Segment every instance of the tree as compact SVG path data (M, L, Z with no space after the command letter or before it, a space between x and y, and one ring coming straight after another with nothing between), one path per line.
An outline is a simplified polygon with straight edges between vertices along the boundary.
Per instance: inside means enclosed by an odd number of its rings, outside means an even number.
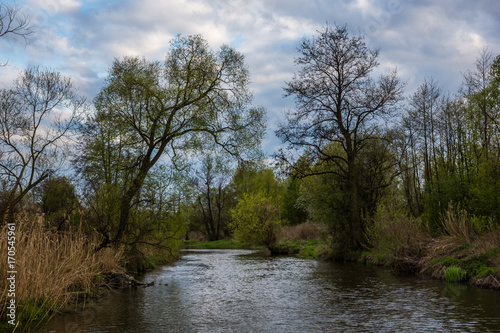
M303 41L299 49L301 56L295 60L295 64L302 67L285 88L286 96L295 96L296 109L287 113L287 122L280 125L276 134L288 146L280 151L278 157L293 164L293 152L304 152L309 155L309 160L315 160L320 164L330 165L329 169L323 167L321 172L334 172L341 180L349 196L348 205L348 242L353 249L358 249L364 242L364 229L361 205L361 195L359 191L360 173L359 158L369 141L380 139L377 129L384 121L383 117L387 115L400 99L403 91L403 84L398 78L395 70L386 75L381 75L377 81L371 78L371 73L378 65L378 51L369 49L365 44L363 36L349 36L346 26L340 27L327 25L317 36ZM335 143L340 145L341 151L329 149ZM310 169L304 176L318 174Z
M76 95L71 79L62 76L57 72L36 67L25 70L16 81L13 88L0 90L0 169L4 198L0 204L0 218L21 201L25 195L62 165L67 152L69 143L68 138L74 128L79 117L85 108L84 100Z
M227 207L230 200L228 190L229 176L226 162L219 156L213 156L209 154L204 157L202 161L201 167L196 174L194 181L196 189L198 193L196 200L196 209L194 218L200 221L205 233L210 241L218 240L227 223L228 217Z
M96 115L88 125L84 151L81 159L87 179L94 179L105 170L106 164L116 164L121 172L121 177L113 186L118 204L118 223L116 228L106 230L101 248L122 241L129 225L130 212L151 169L160 161L176 164L183 155L188 156L208 143L214 143L230 154L238 155L258 144L263 133L263 110L259 108L249 108L252 96L248 89L249 73L244 63L243 56L227 46L222 46L218 52L210 50L206 41L201 36L178 37L171 42L171 48L164 63L142 59L138 57L128 57L114 61L104 87L95 100Z
M79 207L79 201L77 197L75 188L68 178L61 176L59 177L50 177L43 182L40 187L41 197L41 202L42 210L46 215L49 221L59 230L61 230L65 222L70 218L72 213Z
M33 33L33 31L30 25L30 17L23 14L18 6L14 4L12 5L0 3L0 38L12 35L23 38L26 42L27 37ZM4 66L7 64L0 64L0 66Z
M284 184L283 193L281 197L281 216L283 220L287 223L291 225L296 225L301 223L306 222L308 216L306 210L298 204L298 202L300 195L300 190L301 184L299 179L291 175L286 179Z

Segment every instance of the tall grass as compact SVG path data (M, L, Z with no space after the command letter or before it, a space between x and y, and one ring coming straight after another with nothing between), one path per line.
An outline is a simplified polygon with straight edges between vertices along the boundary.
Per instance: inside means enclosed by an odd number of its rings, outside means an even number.
M467 272L461 268L456 266L452 266L447 268L444 272L444 276L446 281L449 282L466 282L467 278Z
M467 216L467 212L465 210L455 209L452 202L449 202L448 209L442 219L443 227L446 233L453 238L460 242L469 243L472 241L474 235L474 231L472 227L468 224Z
M366 234L366 238L370 245L369 250L369 256L371 261L378 264L385 264L396 270L407 270L411 271L415 270L418 263L418 260L427 241L427 237L423 229L423 222L418 218L414 218L407 215L404 209L392 203L384 203L379 205L378 209L373 218L372 224L367 227Z
M44 217L40 215L29 215L25 213L17 216L15 220L16 254L15 253L16 287L15 299L17 306L16 321L24 327L35 325L47 319L56 312L66 309L96 292L96 288L105 284L104 274L123 271L119 264L122 256L121 251L110 249L104 249L96 253L94 249L98 241L96 237L89 237L76 228L63 233L49 230L44 226ZM0 312L3 322L7 322L6 304L9 300L6 285L7 271L13 270L7 267L7 258L1 258L0 263L0 287L2 291L0 302L1 308ZM1 253L7 253L7 225L1 231L0 243Z
M325 232L319 224L317 224L311 221L306 222L301 224L289 226L283 226L280 231L278 237L280 241L287 240L313 240L318 239L321 233Z

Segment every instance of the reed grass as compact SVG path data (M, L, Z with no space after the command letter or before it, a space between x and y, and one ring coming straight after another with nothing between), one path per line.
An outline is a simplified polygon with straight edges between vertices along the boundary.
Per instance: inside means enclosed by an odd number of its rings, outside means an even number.
M278 237L280 241L287 240L304 240L306 241L318 239L323 230L321 230L321 226L311 221L306 222L301 224L289 226L283 226L280 231Z
M74 228L63 233L47 229L45 223L43 215L30 215L26 213L20 213L15 219L16 252L15 256L16 284L15 298L17 306L16 320L21 327L35 326L50 318L54 314L60 311L68 310L78 302L95 293L97 289L105 284L105 275L112 272L121 272L120 262L122 257L122 251L110 248L95 252L94 250L98 240L96 236L85 235L79 228ZM0 302L1 308L0 312L3 322L7 322L6 304L9 300L6 285L7 272L13 269L8 269L6 257L0 260L0 287L2 291ZM0 243L1 253L7 253L7 225L1 231Z
M445 269L444 274L445 280L448 282L466 282L467 278L467 272L461 268L457 266L452 266Z
M473 237L473 232L472 228L468 225L467 220L467 213L465 210L455 209L452 202L449 202L448 209L442 219L443 227L447 234L453 238L461 242L470 243Z

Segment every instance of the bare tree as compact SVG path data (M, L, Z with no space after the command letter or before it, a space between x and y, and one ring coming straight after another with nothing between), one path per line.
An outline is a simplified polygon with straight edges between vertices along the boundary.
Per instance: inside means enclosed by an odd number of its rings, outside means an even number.
M295 96L296 109L287 114L287 123L281 125L276 135L289 146L282 150L279 157L288 161L294 152L306 151L316 163L333 165L331 169L341 178L349 196L349 212L348 223L345 227L350 238L349 245L359 249L364 240L364 229L361 214L359 185L360 169L359 160L361 152L367 147L370 140L376 140L380 138L378 127L384 122L383 117L400 100L403 90L403 83L398 79L396 71L383 75L377 80L371 79L371 73L378 65L378 51L369 49L365 44L363 36L349 36L347 27L327 26L315 38L304 40L299 49L301 56L294 61L302 68L285 89L287 96ZM332 145L339 145L341 150L331 150Z
M46 178L63 163L69 142L66 140L85 105L84 100L76 96L71 80L54 71L44 70L37 67L25 70L15 82L13 89L0 89L0 174L2 181L3 198L0 202L0 217L20 202L27 193Z
M200 170L197 171L194 180L195 185L198 192L197 201L198 214L196 216L203 226L210 241L218 240L226 222L228 195L227 187L230 179L228 169L221 156L208 154L203 158Z
M12 35L23 38L26 43L26 41L28 36L34 33L30 24L30 17L27 15L21 12L20 8L15 4L10 4L0 3L0 38L4 37L8 35ZM7 63L0 63L0 66L5 66Z

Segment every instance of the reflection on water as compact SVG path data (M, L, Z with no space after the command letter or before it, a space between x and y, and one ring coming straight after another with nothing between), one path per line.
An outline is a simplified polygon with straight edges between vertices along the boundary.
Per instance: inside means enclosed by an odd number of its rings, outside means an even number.
M338 264L287 257L265 257L254 251L244 250L190 250L185 252L183 258L174 265L160 268L143 276L144 281L157 281L153 287L130 289L117 292L83 312L54 318L41 332L257 332L500 332L500 293L461 285L452 285L425 278L410 276L393 276L387 270L374 267L365 267L355 264Z

